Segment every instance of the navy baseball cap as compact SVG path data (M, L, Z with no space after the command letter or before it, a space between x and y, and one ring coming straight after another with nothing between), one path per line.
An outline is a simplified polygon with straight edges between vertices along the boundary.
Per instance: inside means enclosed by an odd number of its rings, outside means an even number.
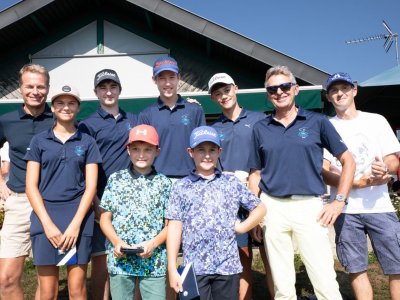
M353 80L352 79L348 73L342 72L339 72L335 73L330 76L329 77L326 84L326 91L328 91L332 84L336 82L341 81L346 82L354 86Z
M220 141L219 136L216 130L213 128L209 126L202 126L195 128L192 132L190 136L190 147L193 148L204 142L210 142L216 144L219 148L220 146Z
M111 80L117 83L120 87L121 89L121 85L120 80L117 73L114 70L110 69L104 69L96 73L94 80L94 87L96 88L102 81L107 80Z
M171 71L177 74L179 74L179 69L177 61L174 58L170 57L160 57L154 62L153 69L153 76L155 77L160 73L164 71Z

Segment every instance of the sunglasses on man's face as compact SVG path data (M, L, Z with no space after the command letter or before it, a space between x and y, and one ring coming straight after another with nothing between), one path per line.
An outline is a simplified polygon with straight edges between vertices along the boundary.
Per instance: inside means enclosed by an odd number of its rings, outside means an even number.
M272 95L276 94L278 90L278 89L282 89L280 90L285 93L289 91L290 90L292 86L296 85L296 83L288 82L287 83L283 83L279 85L269 86L266 87L267 92Z

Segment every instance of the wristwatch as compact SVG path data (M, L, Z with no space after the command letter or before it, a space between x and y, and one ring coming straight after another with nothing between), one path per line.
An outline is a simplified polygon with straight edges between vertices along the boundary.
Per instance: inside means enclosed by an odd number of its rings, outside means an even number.
M337 194L335 198L335 200L339 201L340 202L344 202L346 206L348 203L347 198L342 194Z

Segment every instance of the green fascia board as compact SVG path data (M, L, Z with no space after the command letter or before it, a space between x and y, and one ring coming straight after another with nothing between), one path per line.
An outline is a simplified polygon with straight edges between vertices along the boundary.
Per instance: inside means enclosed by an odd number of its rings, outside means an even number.
M265 89L251 89L247 90L238 90L238 101L242 107L249 110L265 112L273 111L273 107L270 101L266 97ZM322 109L321 93L322 87L320 86L312 87L302 87L295 100L296 104L306 109ZM138 113L148 106L152 104L157 100L157 96L151 96L147 97L137 97L123 98L119 100L120 107L126 111L134 113ZM181 95L185 98L193 98L200 102L207 116L221 113L220 108L210 99L210 95L205 92L183 93ZM83 119L90 115L99 107L99 103L97 99L84 99L81 103L81 108L78 117L79 120ZM0 100L0 115L17 109L21 104L23 100Z

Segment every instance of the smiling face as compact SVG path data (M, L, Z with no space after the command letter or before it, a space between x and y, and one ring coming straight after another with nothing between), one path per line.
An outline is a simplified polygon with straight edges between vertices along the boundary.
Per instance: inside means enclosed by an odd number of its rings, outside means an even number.
M177 90L180 77L177 73L170 71L163 71L153 78L154 83L156 84L159 91L161 100L168 103L175 102L177 101Z
M268 92L268 96L273 105L277 111L282 110L290 110L295 104L295 96L298 94L299 88L297 84L293 84L287 91L283 91L281 88L277 88L276 92L272 93ZM282 85L280 84L290 83L292 82L289 76L282 74L276 74L278 75L273 75L267 80L266 85L268 87L274 87Z
M160 151L158 147L143 141L136 141L129 144L127 148L128 153L131 159L134 169L141 174L148 174L151 170L153 163L155 159L158 155Z
M121 93L121 91L120 87L118 83L112 80L104 80L97 85L94 91L96 95L99 100L102 107L106 107L110 108L118 106L118 100Z
M327 95L328 101L331 102L337 112L344 112L348 110L348 109L355 110L355 103L354 98L357 94L357 87L354 86L346 82L342 81L339 81L332 84L329 88Z
M189 155L193 158L196 168L197 173L204 176L208 176L213 174L220 155L222 149L215 144L211 142L204 142L193 148L195 149L189 148L188 151Z
M75 122L76 115L78 114L80 107L80 105L76 98L70 95L60 95L52 101L52 105L51 108L57 120L57 122L68 123Z
M219 88L213 90L211 94L211 98L216 104L220 106L223 111L230 111L234 109L235 109L238 104L237 102L237 98L236 94L238 89L236 85L230 84L226 84Z
M29 108L36 109L36 110L44 106L47 96L49 92L48 78L43 74L36 72L27 71L22 74L20 79L21 83L20 85L20 89L24 102L25 106Z

